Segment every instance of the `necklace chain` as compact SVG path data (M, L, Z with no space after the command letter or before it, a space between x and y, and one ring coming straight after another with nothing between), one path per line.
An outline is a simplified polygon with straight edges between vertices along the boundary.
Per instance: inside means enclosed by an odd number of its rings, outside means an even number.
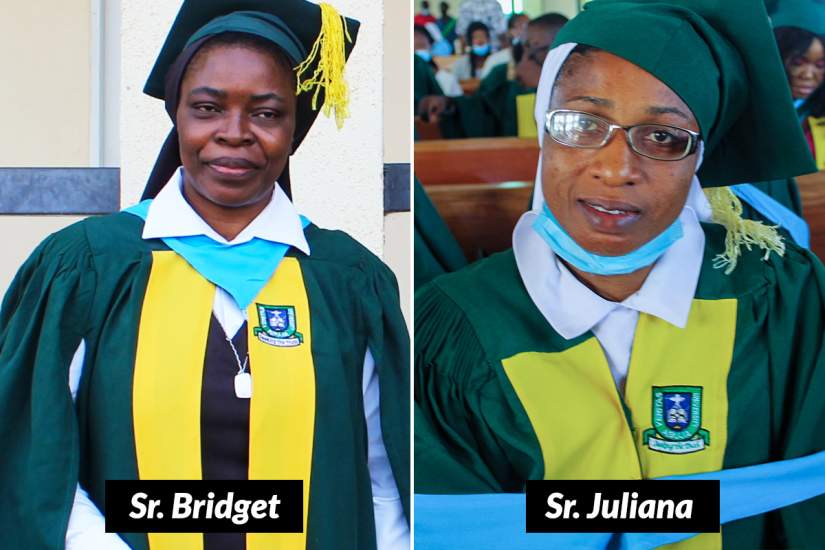
M233 352L236 359L237 364L239 368L239 374L246 372L247 367L249 358L249 354L247 353L245 358L243 364L241 364L240 358L235 346L230 338L226 336L226 339L230 346Z

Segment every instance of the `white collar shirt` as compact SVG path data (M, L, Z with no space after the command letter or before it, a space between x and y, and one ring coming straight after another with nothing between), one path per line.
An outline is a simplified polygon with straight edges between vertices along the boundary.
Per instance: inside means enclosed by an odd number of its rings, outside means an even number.
M221 244L241 244L256 238L291 245L309 256L310 249L304 233L300 216L292 203L277 183L269 203L234 239L228 241L214 230L192 207L183 195L183 169L181 168L161 190L152 202L149 208L142 235L144 239L194 236L204 235ZM213 312L229 338L236 333L246 319L246 311L240 309L229 293L218 286L213 304Z
M657 261L640 289L621 302L612 302L599 296L576 278L532 227L538 214L533 211L525 213L518 222L513 234L513 248L519 274L531 299L554 330L565 339L573 339L591 330L603 349L613 377L618 388L623 389L629 367L635 330L640 312L653 315L679 328L686 326L697 284L704 254L704 233L694 211L687 206L680 214L684 234Z

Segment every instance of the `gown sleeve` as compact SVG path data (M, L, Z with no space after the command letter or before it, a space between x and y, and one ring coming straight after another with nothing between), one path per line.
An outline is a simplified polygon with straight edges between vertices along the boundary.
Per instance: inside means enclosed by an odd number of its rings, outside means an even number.
M83 229L76 225L49 238L40 245L18 272L0 307L0 439L3 449L0 456L0 527L4 541L10 548L62 549L78 479L79 443L77 422L68 385L69 365L86 329L95 280L91 257Z
M784 258L771 273L775 278L773 295L769 301L769 325L767 329L768 346L774 371L771 397L774 417L772 438L776 460L790 459L825 451L825 268L819 260L809 252L790 245ZM825 494L797 504L783 508L778 514L781 530L779 543L791 548L821 548L825 546L825 530L813 527L825 524Z
M436 284L432 283L417 292L415 300L414 404L415 454L415 492L425 494L453 494L519 492L524 490L524 475L515 471L508 448L512 450L512 444L502 440L498 434L512 432L516 427L502 425L502 419L511 419L515 416L508 411L506 399L501 392L496 372L486 357L478 337L464 314Z
M377 259L364 263L363 276L360 281L361 311L367 334L367 344L374 360L380 390L379 403L383 441L407 521L410 517L410 477L409 352L409 336L400 306L397 282L391 270Z
M447 225L441 217L419 181L415 178L414 185L414 285L416 289L428 282L433 278L441 274L454 271L465 266L467 262L462 251Z

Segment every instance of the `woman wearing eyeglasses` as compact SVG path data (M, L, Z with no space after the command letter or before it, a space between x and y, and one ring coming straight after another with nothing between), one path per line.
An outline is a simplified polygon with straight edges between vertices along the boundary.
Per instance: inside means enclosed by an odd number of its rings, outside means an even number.
M773 462L825 451L825 353L825 270L816 258L781 238L773 227L740 218L741 204L725 185L788 177L813 170L797 120L762 4L740 0L723 3L699 0L637 1L594 0L561 30L543 68L535 107L541 151L533 210L523 215L513 232L513 249L437 279L417 293L415 310L416 492L446 494L522 492L529 479L644 479L712 471L723 477L736 466L773 467ZM824 532L800 527L825 522L825 496L797 504L780 503L774 516L744 504L720 534L700 534L678 548L822 547Z

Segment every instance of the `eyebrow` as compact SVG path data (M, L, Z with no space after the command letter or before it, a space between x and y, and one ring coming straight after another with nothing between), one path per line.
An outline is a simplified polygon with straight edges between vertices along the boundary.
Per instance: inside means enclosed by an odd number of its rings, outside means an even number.
M221 98L226 98L228 94L225 91L205 86L193 89L190 93L190 96L196 94L203 93L214 97Z
M669 114L673 114L678 116L682 118L688 122L692 122L692 117L691 117L683 111L675 107L655 106L647 108L647 112L652 115Z
M692 117L676 107L662 106L651 106L646 109L648 114L653 115L673 114L683 119L688 122L692 122ZM616 104L611 100L593 96L581 95L583 96L576 96L567 100L567 102L580 101L588 102L592 104L609 108L613 108Z
M225 91L206 86L193 89L190 93L190 96L202 93L220 99L225 99L229 94ZM253 102L260 102L270 100L274 100L279 102L283 102L285 101L283 97L273 92L253 95L251 98Z
M274 100L279 102L283 102L285 101L283 97L273 92L261 94L251 96L251 99L256 102L260 102L268 100Z
M576 96L567 100L567 102L582 101L605 107L611 108L615 106L614 102L610 100L602 98L591 96L581 95L583 96Z

